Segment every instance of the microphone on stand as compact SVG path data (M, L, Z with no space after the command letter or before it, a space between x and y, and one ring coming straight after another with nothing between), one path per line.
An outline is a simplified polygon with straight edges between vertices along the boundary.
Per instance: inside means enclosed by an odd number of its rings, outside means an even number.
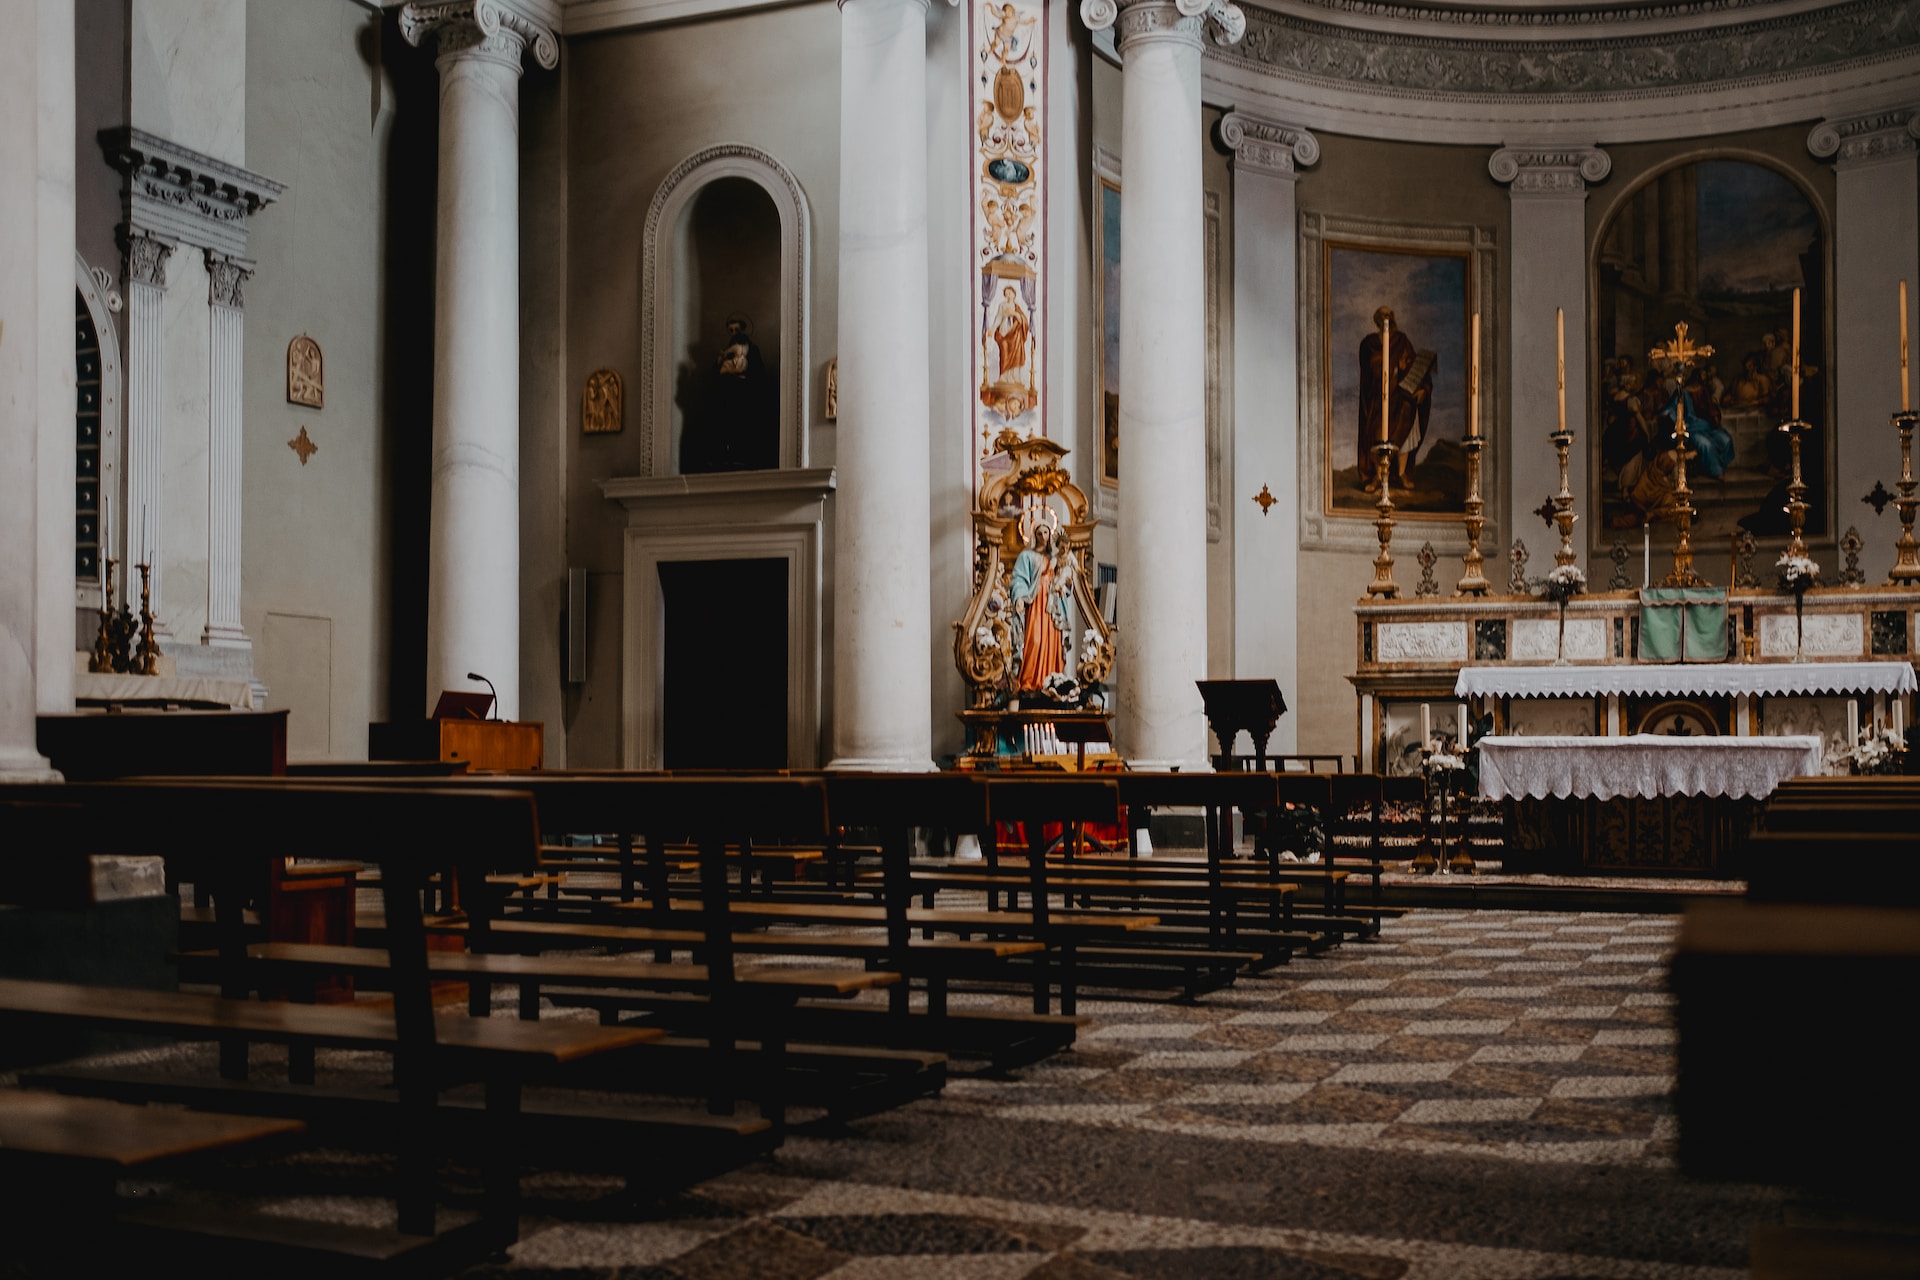
M465 678L487 684L493 699L492 713L486 719L499 720L498 707L498 697L497 690L489 679L475 672L468 672Z

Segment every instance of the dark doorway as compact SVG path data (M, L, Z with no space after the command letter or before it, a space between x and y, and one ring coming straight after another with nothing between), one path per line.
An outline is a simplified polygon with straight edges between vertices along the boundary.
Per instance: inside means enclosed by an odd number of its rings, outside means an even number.
M667 769L776 769L788 767L787 748L788 661L787 564L784 559L728 559L659 563L664 610L663 762Z

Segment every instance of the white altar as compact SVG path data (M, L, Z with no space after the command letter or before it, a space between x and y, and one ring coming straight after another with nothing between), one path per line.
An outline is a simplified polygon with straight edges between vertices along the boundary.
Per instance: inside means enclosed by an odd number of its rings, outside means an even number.
M1622 797L1653 798L1683 796L1732 797L1763 801L1784 779L1821 773L1824 741L1816 735L1764 737L1686 737L1635 735L1626 737L1488 737L1480 740L1480 796L1493 800L1552 797L1609 800Z

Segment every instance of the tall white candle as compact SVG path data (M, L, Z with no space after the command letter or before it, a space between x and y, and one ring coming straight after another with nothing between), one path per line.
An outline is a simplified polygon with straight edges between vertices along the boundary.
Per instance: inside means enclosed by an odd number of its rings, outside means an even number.
M1432 741L1431 714L1430 704L1423 703L1421 707L1421 745L1424 750Z
M1905 729L1904 720L1904 701L1902 697L1896 695L1891 701L1892 728L1895 736L1904 740Z
M1460 748L1464 750L1468 740L1468 716L1467 707L1463 703L1456 706L1456 737Z
M97 565L101 583L101 609L106 610L112 607L107 588L107 562L112 553L110 509L110 493L104 475L100 480L100 523L97 540L99 545Z
M1558 431L1562 433L1566 432L1565 357L1564 332L1564 308L1556 308L1556 377L1558 404Z
M1643 590L1650 586L1651 543L1651 522L1643 524Z
M1859 739L1859 705L1857 699L1849 699L1847 705L1847 731L1849 744L1857 743Z

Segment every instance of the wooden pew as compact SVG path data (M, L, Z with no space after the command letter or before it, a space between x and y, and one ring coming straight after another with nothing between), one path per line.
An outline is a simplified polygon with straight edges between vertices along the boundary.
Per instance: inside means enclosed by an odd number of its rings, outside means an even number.
M470 876L533 861L537 831L532 803L525 795L477 790L405 792L261 780L247 783L107 783L24 789L11 798L58 801L66 810L59 839L89 852L162 853L182 878L212 884L227 967L221 996L12 981L0 984L0 1016L12 1021L47 1020L221 1043L222 1074L233 1082L244 1079L248 1042L380 1050L392 1055L397 1104L388 1132L400 1151L399 1233L384 1244L393 1256L495 1249L515 1235L522 1085L573 1061L655 1039L658 1033L637 1029L436 1019L431 999L420 898L428 872L446 858ZM381 866L394 1001L388 1010L246 1001L245 942L240 912L263 859L334 854L346 849ZM487 1167L487 1213L470 1228L436 1238L436 1111L441 1088L466 1078L485 1081L488 1104L484 1122L493 1140ZM210 813L248 834L241 840L212 839L203 827ZM206 1096L228 1096L216 1085Z

